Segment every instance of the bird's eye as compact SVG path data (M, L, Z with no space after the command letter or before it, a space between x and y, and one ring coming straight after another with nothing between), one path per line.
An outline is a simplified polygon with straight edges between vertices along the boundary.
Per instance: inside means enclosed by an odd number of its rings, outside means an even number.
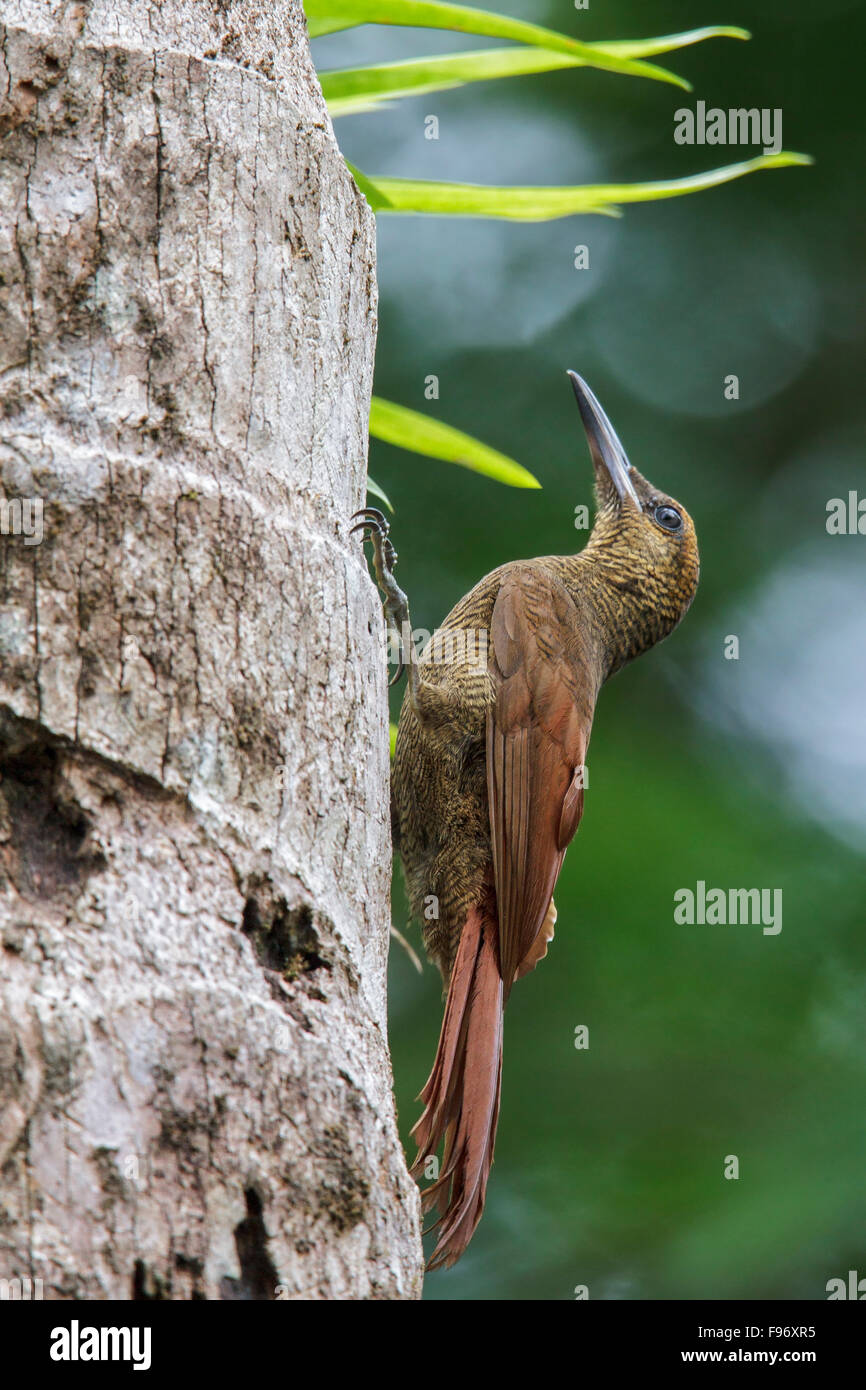
M677 509L666 504L655 507L653 514L655 521L666 530L673 532L680 530L683 524L682 516Z

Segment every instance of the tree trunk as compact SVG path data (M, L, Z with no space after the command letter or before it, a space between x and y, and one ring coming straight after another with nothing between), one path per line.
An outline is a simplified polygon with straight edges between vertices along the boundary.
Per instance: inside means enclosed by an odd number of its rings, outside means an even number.
M339 155L311 64L299 0L90 0L0 0L0 933L0 1277L41 1281L45 1298L397 1298L418 1296L421 1272L417 1193L407 1174L395 1124L385 1013L389 881L387 710L380 607L345 522L362 500L375 325L374 224Z

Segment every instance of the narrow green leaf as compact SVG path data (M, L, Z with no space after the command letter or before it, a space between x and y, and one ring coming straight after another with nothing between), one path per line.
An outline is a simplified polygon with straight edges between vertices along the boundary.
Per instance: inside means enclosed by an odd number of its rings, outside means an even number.
M371 208L375 211L389 210L391 205L387 197L379 187L381 181L371 179L346 160L346 164L359 189L365 197Z
M313 39L354 27L358 21L348 20L344 18L329 18L323 14L315 15L310 11L314 8L307 2L304 6L307 20L308 38Z
M354 115L377 111L390 107L390 103L387 97L359 97L347 97L326 103L332 120L345 116Z
M723 37L745 40L752 38L750 32L742 28L734 26L710 26L675 34L642 40L605 41L592 45L604 49L607 53L626 58L637 58L648 57L677 50L703 41L710 38Z
M371 402L369 434L383 441L426 456L457 464L510 486L536 489L541 485L522 465L466 434L428 416L374 396Z
M475 51L319 73L321 85L332 118L380 109L380 102L454 88L470 82L512 77L586 65L586 58L534 46L519 46ZM748 37L746 30L719 27L621 44L593 44L588 47L608 51L630 48L643 52L660 53L715 37ZM632 57L630 51L617 56Z
M511 220L542 221L579 213L619 215L619 204L660 200L703 191L760 170L813 163L811 157L791 152L779 152L675 180L628 184L606 184L564 187L501 187L364 176L365 192L372 190L371 206L378 211L502 218Z
M489 11L435 0L304 0L310 36L315 37L366 23L452 30L508 39L580 57L586 65L623 74L661 80L691 91L690 84L667 70L608 51L601 45L584 43L544 27Z
M366 487L367 493L371 494L381 500L386 507L393 513L394 508L383 489L372 479L368 475Z
M397 725L392 722L389 725L390 756L393 761L396 747L396 741L398 729Z
M466 83L585 65L583 59L532 46L520 46L433 57L355 69L320 73L319 77L330 114L335 117L378 108L381 102L458 87Z

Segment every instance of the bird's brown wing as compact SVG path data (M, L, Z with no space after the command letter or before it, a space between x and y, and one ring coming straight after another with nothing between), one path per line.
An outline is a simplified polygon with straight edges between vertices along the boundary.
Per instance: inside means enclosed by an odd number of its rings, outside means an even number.
M598 685L588 655L588 638L572 598L556 576L536 565L516 565L503 580L492 613L489 665L497 696L487 716L487 778L501 973L507 996L519 968L533 950L545 919L566 848L578 827L583 807L583 770Z

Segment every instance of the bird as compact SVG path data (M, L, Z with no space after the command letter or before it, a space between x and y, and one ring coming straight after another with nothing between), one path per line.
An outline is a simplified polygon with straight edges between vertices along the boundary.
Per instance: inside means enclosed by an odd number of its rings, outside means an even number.
M418 1150L411 1172L436 1177L421 1194L424 1213L434 1212L437 1240L427 1269L450 1267L463 1254L481 1218L493 1157L501 1094L504 1011L513 986L547 955L557 916L553 895L563 859L583 815L587 752L597 698L606 680L673 631L686 613L697 589L700 565L694 522L681 504L655 487L634 468L598 399L581 375L569 371L594 469L595 517L585 548L577 554L507 562L484 577L459 601L419 653L413 646L408 600L393 575L397 556L383 512L371 507L355 513L352 528L373 544L373 564L387 624L400 640L400 662L391 684L407 672L392 769L391 808L393 843L400 856L412 915L420 922L427 956L441 971L446 1003L433 1069L419 1097L425 1109L412 1131ZM441 1164L429 1167L443 1145Z

